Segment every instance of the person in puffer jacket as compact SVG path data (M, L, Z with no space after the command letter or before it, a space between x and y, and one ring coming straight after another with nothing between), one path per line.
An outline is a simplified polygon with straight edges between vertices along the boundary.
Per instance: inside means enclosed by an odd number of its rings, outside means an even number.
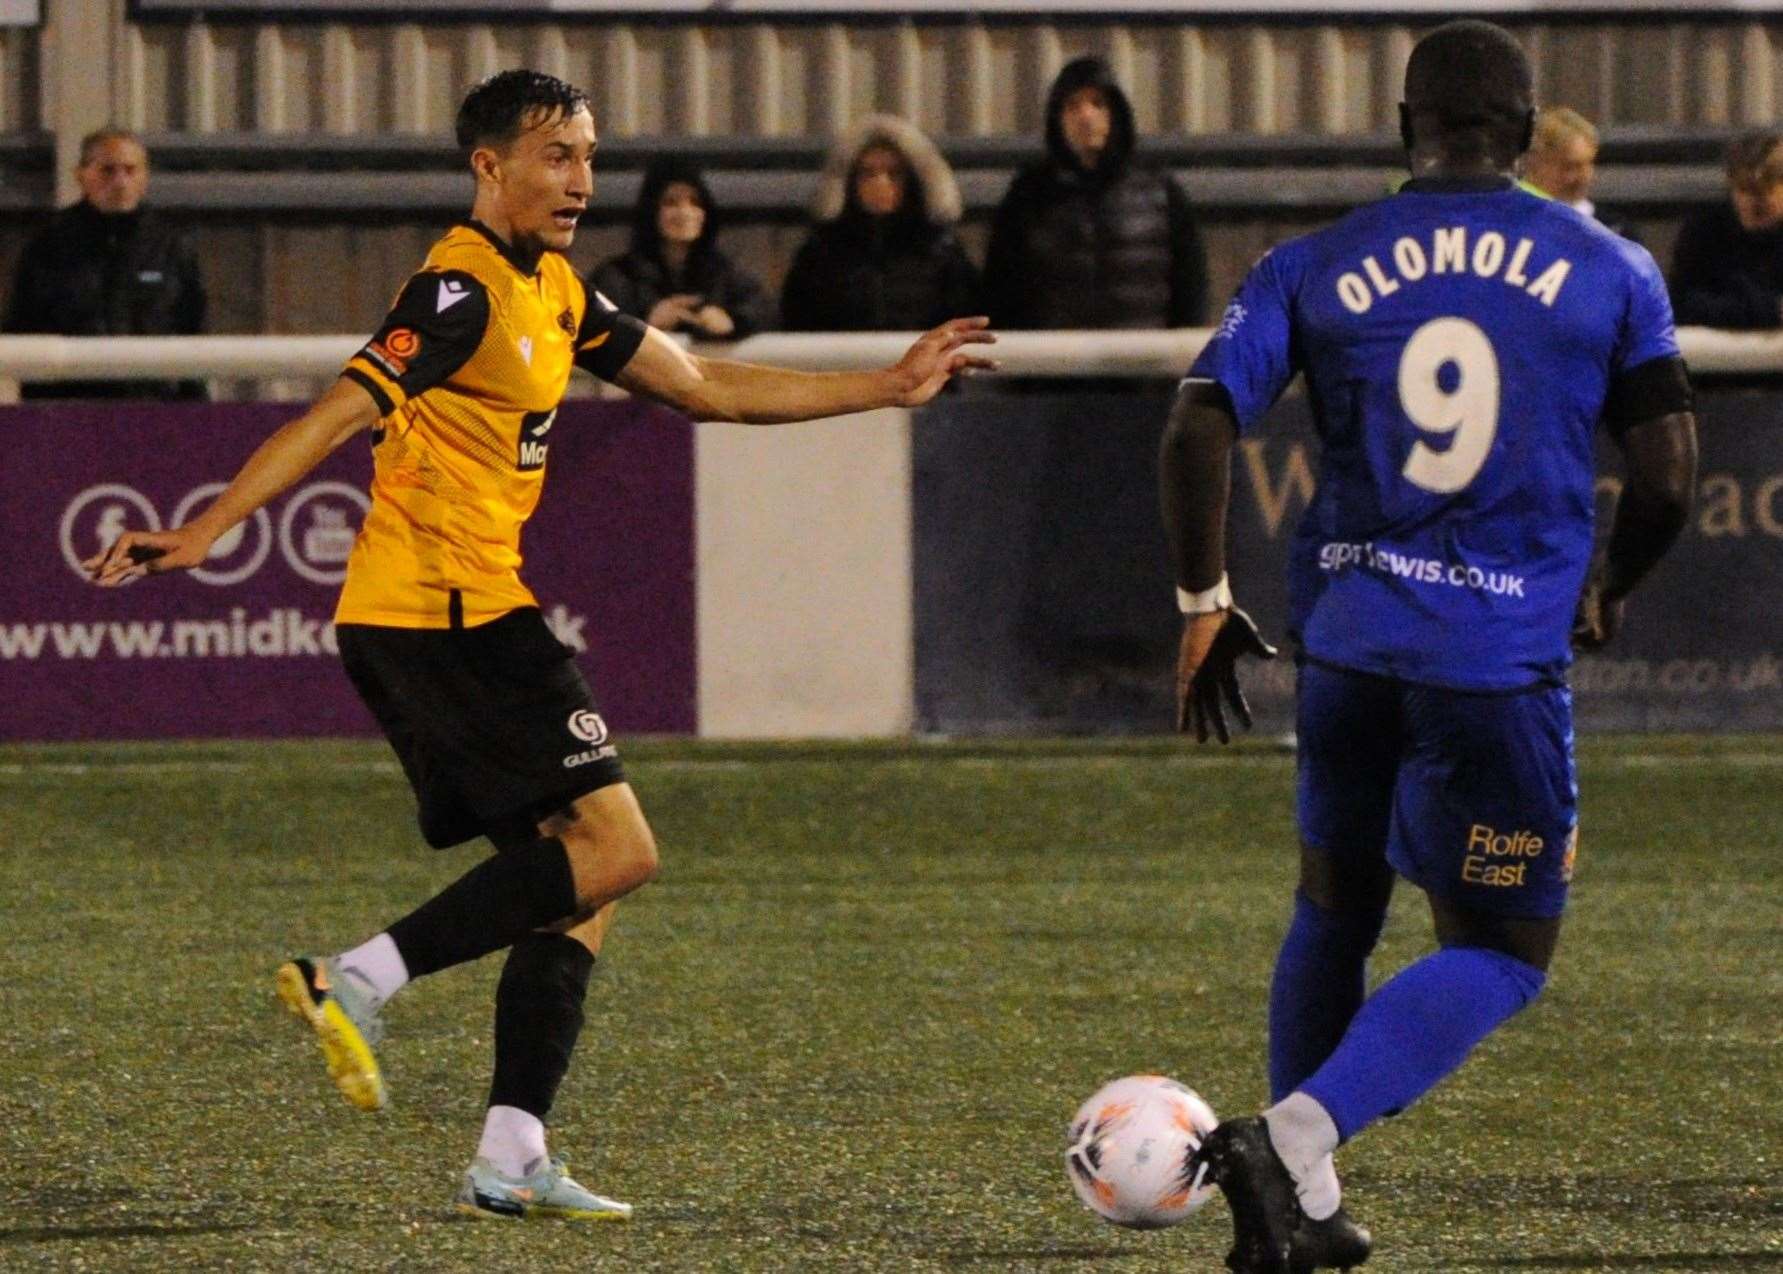
M1050 88L1046 110L1046 157L1018 172L997 211L987 254L984 290L989 314L998 327L1036 329L1132 329L1200 326L1206 317L1207 272L1205 255L1187 196L1173 178L1134 159L1135 129L1130 102L1104 61L1085 56L1065 65Z
M815 227L792 261L782 296L783 326L792 331L924 330L950 318L981 313L978 273L952 231L961 214L961 197L951 169L935 145L916 127L898 117L872 114L835 142L827 159L812 208Z

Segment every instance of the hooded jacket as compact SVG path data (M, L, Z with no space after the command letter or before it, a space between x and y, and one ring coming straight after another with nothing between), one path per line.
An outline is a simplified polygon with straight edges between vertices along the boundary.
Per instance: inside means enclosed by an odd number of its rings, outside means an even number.
M22 252L2 327L9 333L41 333L77 336L124 335L189 335L201 332L207 303L196 257L180 230L146 206L130 213L104 214L84 199L61 210ZM117 398L130 397L203 399L207 394L203 381L115 381L26 383L20 391L25 398Z
M989 313L997 327L1061 329L1157 328L1199 325L1205 319L1207 280L1205 256L1187 197L1171 177L1133 160L1136 137L1131 104L1102 59L1087 56L1065 65L1051 87L1046 106L1046 157L1018 172L997 211L987 255L984 285ZM1086 169L1066 141L1062 123L1063 105L1072 94L1089 86L1101 89L1112 111L1110 138L1095 167Z
M691 294L726 311L735 327L726 340L740 340L772 326L773 300L759 281L739 267L716 246L721 218L714 199L697 165L671 156L655 162L646 170L634 211L630 248L600 265L588 276L587 286L604 294L620 311L646 320L657 303L669 295ZM680 271L671 270L664 259L658 213L663 191L676 182L692 186L706 215L702 230Z
M838 140L827 157L812 207L815 228L799 250L788 273L782 299L782 318L788 331L923 330L954 317L978 312L978 275L952 231L961 214L961 198L952 171L938 149L921 131L898 117L873 114ZM902 155L908 176L904 200L897 213L873 216L858 207L851 178L860 156L872 146L888 146Z

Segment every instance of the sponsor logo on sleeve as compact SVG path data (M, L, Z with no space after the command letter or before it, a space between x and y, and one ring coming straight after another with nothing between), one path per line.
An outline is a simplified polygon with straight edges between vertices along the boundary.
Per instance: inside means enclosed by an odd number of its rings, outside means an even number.
M366 348L364 352L394 379L399 378L407 372L410 362L421 349L421 341L415 330L399 326L374 339Z

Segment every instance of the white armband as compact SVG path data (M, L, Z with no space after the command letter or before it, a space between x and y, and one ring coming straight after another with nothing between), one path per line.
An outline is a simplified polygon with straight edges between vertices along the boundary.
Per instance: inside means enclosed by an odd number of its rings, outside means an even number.
M1186 615L1206 614L1231 609L1234 603L1227 574L1223 574L1215 586L1199 592L1190 592L1178 586L1176 591L1179 610Z

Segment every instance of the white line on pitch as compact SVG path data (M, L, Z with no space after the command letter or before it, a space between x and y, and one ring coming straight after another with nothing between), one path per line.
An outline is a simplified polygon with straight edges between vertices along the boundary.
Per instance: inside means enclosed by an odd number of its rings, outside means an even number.
M987 755L948 756L944 754L852 757L842 753L832 756L803 755L780 757L769 754L754 758L640 758L634 762L640 770L664 772L745 771L771 765L834 764L919 767L939 763L974 769L1051 769L1099 767L1128 762L1151 762L1175 767L1201 769L1283 767L1292 763L1290 754L1124 754L1091 752L1047 756ZM168 774L246 773L268 768L264 762L236 760L100 761L0 762L0 779ZM1642 753L1581 758L1582 767L1657 769L1690 767L1764 768L1783 766L1783 751L1694 754ZM384 775L400 774L400 766L392 760L350 761L342 760L307 767L329 771Z

